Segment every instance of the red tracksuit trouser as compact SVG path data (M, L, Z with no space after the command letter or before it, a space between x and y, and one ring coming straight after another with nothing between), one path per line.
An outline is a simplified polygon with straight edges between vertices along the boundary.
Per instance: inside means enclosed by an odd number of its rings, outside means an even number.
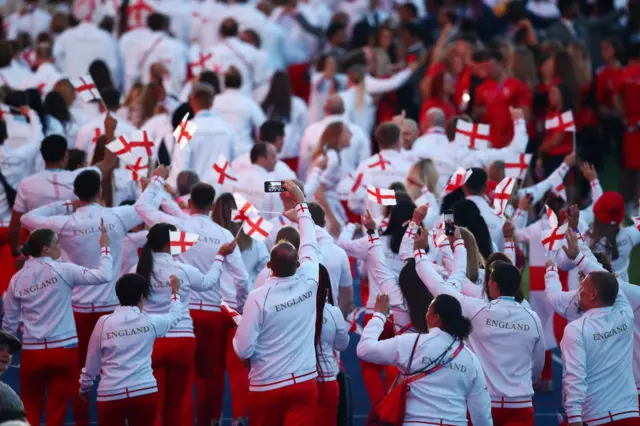
M89 340L97 322L100 317L110 314L112 312L103 312L85 313L73 312L76 325L78 341L77 371L76 369L74 384L76 388L74 397L72 400L72 406L74 414L75 426L89 426L89 404L83 401L79 397L79 379L81 371L85 364Z
M168 338L156 338L152 355L152 364L153 372L158 384L158 397L157 424L168 426L181 425L186 392L193 391L189 386L196 345L195 337L184 337Z
M33 425L40 425L42 415L45 410L45 391L46 393L46 426L63 426L68 403L78 392L77 358L77 348L66 348L60 347L38 350L26 350L22 351L20 371L20 379L21 395L29 423Z
M378 402L385 394L386 390L391 387L397 375L397 369L392 366L387 366L375 364L360 360L361 371L364 383L372 405ZM385 323L383 332L379 340L384 340L394 337L394 330L393 323L389 320ZM364 319L364 327L373 316L372 314L365 314ZM385 379L380 376L384 371Z
M98 413L98 426L154 426L158 402L158 392L153 393L134 397L111 401L100 401L97 403Z
M236 330L234 327L228 334L226 363L226 367L229 378L232 407L232 417L235 419L241 417L246 417L248 412L247 404L249 393L248 367L243 361L238 358L233 348L232 341Z
M336 380L335 380L325 382L317 381L318 403L315 419L315 426L335 426L337 422L337 417L340 394L339 384Z
M233 324L226 314L219 312L214 312L198 310L190 310L191 316L193 321L196 338L195 360L196 370L196 406L198 425L209 425L212 420L217 420L221 417L224 388L224 380L228 335Z
M311 420L316 418L317 402L318 397L316 381L313 379L307 381L264 392L249 392L249 424L252 426L308 426Z
M494 426L534 426L534 411L533 407L527 407L525 408L493 408L491 409Z

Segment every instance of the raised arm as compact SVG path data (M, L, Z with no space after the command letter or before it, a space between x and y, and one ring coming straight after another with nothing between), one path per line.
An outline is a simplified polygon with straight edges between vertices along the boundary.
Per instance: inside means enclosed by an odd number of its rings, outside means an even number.
M574 320L580 317L582 315L578 312L577 297L577 291L575 290L566 292L562 290L562 286L559 277L558 270L552 260L547 261L547 267L545 275L545 295L555 312L562 316L570 321Z
M171 285L172 291L171 300L168 313L163 315L148 315L149 321L154 328L157 337L164 337L173 328L177 325L182 315L182 306L179 293L181 282L179 278L172 274L171 279Z
M361 260L365 260L368 256L368 243L366 238L359 238L355 240L352 239L355 233L356 225L351 223L344 227L337 241L337 245L343 249L351 257Z
M403 85L411 76L414 71L410 68L405 68L405 69L395 74L389 78L383 79L379 79L366 74L364 83L366 91L371 95L377 95L387 93L397 89Z
M85 268L72 263L59 263L51 267L55 270L63 277L70 287L98 285L105 284L111 281L113 277L113 265L112 252L108 245L109 241L104 246L102 245L105 235L108 240L108 234L105 232L101 238L101 254L98 268L94 269Z
M164 188L165 182L165 178L168 172L165 166L160 166L154 172L154 177L140 196L134 205L135 211L147 226L152 226L158 223L168 223L173 225L180 229L182 228L182 220L159 210L162 200L169 197Z
M367 210L362 218L363 224L367 230L369 246L368 266L372 271L380 287L380 291L389 295L392 306L403 306L405 303L403 294L397 282L397 279L387 266L386 261L376 228L376 224Z
M390 306L388 296L384 294L379 294L376 299L375 312L373 316L364 329L357 347L357 355L362 360L376 364L385 365L398 365L400 361L400 353L398 343L400 337L384 340L378 340L384 328L389 310Z
M292 194L293 199L297 202L296 209L298 220L298 224L300 232L300 248L298 254L300 264L299 271L302 267L311 277L317 278L319 269L319 255L315 230L315 225L308 208L305 197L300 188L291 181L288 180L284 182L284 188Z
M75 201L61 201L48 204L35 209L21 216L21 225L30 231L39 228L50 228L58 234L68 220L68 215L72 214L79 205L79 203L76 199Z
M199 292L208 291L218 284L225 258L219 252L215 258L211 268L206 274L202 274L197 268L187 268L186 271L191 284L191 287L194 291Z
M526 195L532 195L532 203L538 203L549 190L553 188L553 183L559 180L562 181L565 177L569 170L575 163L575 152L565 157L563 163L545 179L533 186L521 189L517 192L520 199Z

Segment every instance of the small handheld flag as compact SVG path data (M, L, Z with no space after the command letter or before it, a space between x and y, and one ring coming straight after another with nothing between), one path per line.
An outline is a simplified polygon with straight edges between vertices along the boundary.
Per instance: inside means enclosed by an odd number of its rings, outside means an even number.
M183 118L176 129L174 130L173 134L180 149L184 149L188 143L192 138L197 129L197 125L193 122L188 120L188 112Z
M396 205L396 198L395 191L391 189L386 189L376 188L370 185L367 186L368 199L376 203L377 204L387 206L392 205Z
M101 96L90 74L85 76L70 80L76 90L77 93L84 102L88 102L96 100L101 100Z
M460 167L456 171L452 176L447 184L445 188L445 194L454 191L459 188L463 186L472 174L472 170L464 171L466 170Z
M455 142L472 149L478 149L482 150L489 148L489 139L490 129L489 125L477 123L473 123L462 120L458 120L456 126Z
M534 154L519 154L515 153L507 156L504 162L504 171L506 177L512 177L518 179L524 179L533 155Z
M213 166L213 171L218 175L217 183L222 185L227 180L233 181L237 181L237 179L232 173L228 160L221 154L216 162Z
M507 206L516 182L515 178L509 177L505 177L496 187L494 195L493 206L494 204L494 213L499 216L502 217Z
M242 228L245 234L250 237L258 241L262 241L266 240L273 226L272 222L267 221L256 213L249 213L245 219L243 223Z
M171 254L175 256L179 255L185 252L194 246L198 242L199 236L195 234L186 232L172 231L170 234L170 246Z

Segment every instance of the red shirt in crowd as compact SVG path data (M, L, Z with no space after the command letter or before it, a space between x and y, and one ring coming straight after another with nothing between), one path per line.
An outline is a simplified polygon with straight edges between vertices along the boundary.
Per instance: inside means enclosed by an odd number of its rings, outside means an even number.
M614 108L614 101L616 89L621 83L623 75L624 69L617 65L612 66L604 66L599 68L596 73L596 96L598 103L610 108Z
M621 97L624 108L625 118L628 125L634 125L640 122L640 62L631 64L624 68L617 91Z
M471 80L471 69L467 65L459 76L456 82L454 87L455 91L454 96L453 103L458 113L464 113L461 109L463 102L463 97L466 92L470 96Z
M598 113L593 104L593 99L591 99L593 86L593 81L589 82L579 89L580 103L578 106L578 110L575 117L575 124L578 132L585 127L598 127Z
M493 147L500 148L507 146L511 143L514 135L513 124L509 108L527 108L530 110L532 106L532 91L526 84L515 78L508 76L500 83L490 79L487 79L476 88L475 97L475 101L477 105L486 107L486 111L481 121L490 125L490 137Z

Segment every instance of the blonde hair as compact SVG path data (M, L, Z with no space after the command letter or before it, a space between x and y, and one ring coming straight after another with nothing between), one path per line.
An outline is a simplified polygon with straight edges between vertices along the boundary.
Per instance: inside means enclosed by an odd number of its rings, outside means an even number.
M408 177L415 177L425 184L429 191L437 198L439 198L440 194L438 183L439 177L440 177L434 163L431 159L424 159L416 163L409 169ZM414 184L409 183L406 187L409 194L414 201L422 195L421 188L419 188Z
M467 251L467 264L466 273L467 277L471 282L476 283L479 278L479 270L484 266L485 262L480 252L473 234L465 227L460 227L459 229Z
M337 146L339 142L340 137L342 133L345 129L345 124L339 120L335 122L331 123L326 127L321 136L320 140L315 149L312 156L314 159L324 153L325 149L332 149L337 150Z

